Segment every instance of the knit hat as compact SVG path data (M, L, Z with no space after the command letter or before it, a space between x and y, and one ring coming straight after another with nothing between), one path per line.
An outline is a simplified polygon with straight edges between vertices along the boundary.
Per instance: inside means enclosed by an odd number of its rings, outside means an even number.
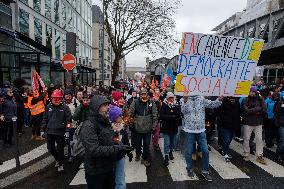
M123 95L121 92L116 91L112 91L112 97L113 101L117 101L124 96Z
M64 95L69 95L73 96L73 92L72 89L67 89L64 91Z
M140 92L140 94L146 93L147 95L148 93L148 92L146 88L142 88Z
M116 121L117 119L118 118L122 116L122 109L116 106L110 105L109 110L109 119L111 123L112 121L112 123Z
M251 92L255 92L256 94L257 90L257 87L255 86L251 86L250 91Z
M167 92L167 96L166 97L167 99L172 97L173 99L175 97L173 93L171 92Z

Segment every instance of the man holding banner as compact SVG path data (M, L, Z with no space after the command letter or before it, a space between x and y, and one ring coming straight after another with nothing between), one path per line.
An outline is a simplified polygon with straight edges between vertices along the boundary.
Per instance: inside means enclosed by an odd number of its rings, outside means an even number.
M182 38L176 78L175 91L175 95L184 95L185 104L182 107L182 112L184 115L184 130L186 134L186 158L188 175L194 178L191 155L195 144L197 142L203 154L202 163L202 176L208 181L212 181L209 171L209 156L205 130L205 108L216 108L222 104L223 96L240 97L247 97L249 93L257 63L260 56L264 41L262 40L250 38L243 38L231 36L219 36L215 35L185 32ZM207 100L202 96L220 96L216 101Z
M212 181L212 178L209 173L209 154L205 130L205 108L215 108L219 107L222 103L221 101L224 97L220 97L214 101L209 100L200 95L188 96L188 92L185 92L184 97L184 103L181 108L181 110L184 116L184 127L183 129L185 133L185 137L186 151L185 158L186 158L188 177L195 177L195 174L192 167L193 167L192 162L192 157L194 146L197 142L201 150L202 154L202 176L208 181Z

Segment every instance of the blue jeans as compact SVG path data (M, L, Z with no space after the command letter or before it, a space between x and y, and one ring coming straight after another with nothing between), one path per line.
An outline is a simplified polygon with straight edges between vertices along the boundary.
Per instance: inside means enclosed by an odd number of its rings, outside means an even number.
M278 131L279 137L280 138L278 144L276 152L277 155L280 156L284 157L284 127L279 127Z
M115 177L115 189L126 189L125 176L125 169L124 171L125 163L125 158L123 158L121 159L116 162Z
M220 128L221 141L222 149L225 155L227 155L229 150L229 147L234 135L234 130L230 129L228 129Z
M204 173L208 173L209 171L209 153L207 144L206 133L204 132L200 133L185 133L185 140L186 146L185 144L186 149L185 153L185 157L187 165L187 171L192 171L193 164L192 161L192 155L194 147L196 143L197 142L200 147L202 154L202 172Z
M145 160L149 160L150 152L150 147L151 133L146 133L140 134L142 133L138 133L134 134L136 135L136 153L139 157L142 153L142 159ZM143 142L143 153L141 152L142 144L142 140Z
M176 140L177 136L177 134L165 134L163 135L164 139L164 155L169 155L169 152L173 150L174 149L175 149Z

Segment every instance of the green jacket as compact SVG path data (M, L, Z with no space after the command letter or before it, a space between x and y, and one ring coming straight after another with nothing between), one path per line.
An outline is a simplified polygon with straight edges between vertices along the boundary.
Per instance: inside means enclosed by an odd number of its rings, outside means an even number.
M158 120L158 114L156 104L155 105L154 101L150 100L149 101L144 103L139 99L135 99L132 103L130 107L130 116L134 118L135 120L134 124L134 128L137 133L149 133L153 130L154 130L157 124Z
M81 103L75 110L75 111L72 118L73 118L74 121L78 121L79 123L79 124L87 119L87 117L89 113L89 107L83 107Z

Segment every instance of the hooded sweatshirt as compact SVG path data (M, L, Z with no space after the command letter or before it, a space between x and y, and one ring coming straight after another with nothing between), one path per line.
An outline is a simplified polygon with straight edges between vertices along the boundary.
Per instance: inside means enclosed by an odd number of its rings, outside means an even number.
M113 139L115 134L108 119L103 117L99 113L99 109L102 104L111 102L104 96L100 95L96 95L92 97L90 104L89 115L87 119L83 124L81 130L80 135L83 145L85 149L85 170L87 174L91 175L95 175L112 172L114 168L117 156L122 152L118 145L117 145Z
M187 102L182 105L181 110L184 116L184 126L183 130L188 133L201 133L205 131L205 108L216 108L218 107L223 103L217 99L213 101L206 99L202 96L198 95L199 96L190 96Z

